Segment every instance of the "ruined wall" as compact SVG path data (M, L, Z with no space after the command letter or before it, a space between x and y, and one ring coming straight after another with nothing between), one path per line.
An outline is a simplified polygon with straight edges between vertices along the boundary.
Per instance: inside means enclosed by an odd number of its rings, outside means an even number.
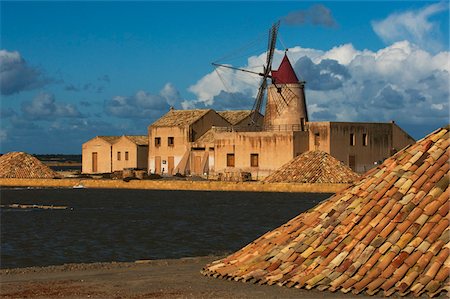
M261 179L267 176L284 164L291 160L294 156L294 132L223 132L221 133L216 133L214 162L215 164L215 174L223 173L242 172L250 172L252 175L252 179ZM258 154L258 167L252 167L251 165L251 154ZM227 154L234 154L234 167L227 166Z
M111 152L111 144L97 137L96 137L82 144L82 173L90 174L93 173L110 173L112 169ZM95 172L93 169L93 153L97 153L97 169Z
M294 133L293 131L294 141L294 150L293 148L294 157L298 156L303 153L309 151L309 132L305 131L295 131Z
M331 154L330 143L330 122L308 122L309 134L309 151L320 150Z
M346 123L330 122L330 154L350 167L356 172L363 173L374 167L378 163L391 156L392 142L392 126L388 123ZM354 137L353 146L351 143L351 133ZM366 141L363 140L365 137Z

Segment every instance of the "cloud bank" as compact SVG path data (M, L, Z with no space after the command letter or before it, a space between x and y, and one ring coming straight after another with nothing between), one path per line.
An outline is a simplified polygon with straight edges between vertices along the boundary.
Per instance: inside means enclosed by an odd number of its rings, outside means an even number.
M121 118L131 118L154 119L159 117L168 111L170 106L175 105L180 99L180 94L171 83L167 83L158 94L152 94L142 90L137 91L133 96L116 96L112 99L105 102L105 111L107 114Z
M433 54L407 41L401 41L376 51L358 50L351 44L345 44L326 51L297 47L289 49L288 55L300 80L306 80L306 93L311 120L352 121L383 121L396 120L400 122L419 124L448 119L449 103L449 90L450 56L449 52L441 52ZM256 81L227 80L227 89L216 72L211 72L189 88L197 96L198 101L189 103L195 106L215 107L219 98L226 99L228 103L222 101L219 105L222 110L236 105L236 101L255 96L258 85ZM265 52L260 55L249 58L247 64L241 67L254 69L258 65L262 65L265 57ZM275 52L273 67L277 68L284 54L283 50ZM229 100L229 93L240 95L240 99ZM238 73L231 71L225 77L232 77ZM247 109L251 109L253 102L248 100Z

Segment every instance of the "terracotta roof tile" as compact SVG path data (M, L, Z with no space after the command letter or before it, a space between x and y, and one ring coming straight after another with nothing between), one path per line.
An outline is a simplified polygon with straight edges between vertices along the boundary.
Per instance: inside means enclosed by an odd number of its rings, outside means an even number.
M54 178L59 176L47 166L31 155L23 152L12 152L5 154L0 157L0 178Z
M416 296L426 293L432 297L450 288L448 284L450 243L449 212L449 175L448 158L450 154L448 137L449 126L436 131L388 159L381 165L370 171L353 185L256 240L230 256L206 266L202 272L206 275L230 279L256 282L260 284L277 284L281 286L300 288L360 293L364 291L372 296L382 290L387 297L396 292L401 296L411 293Z

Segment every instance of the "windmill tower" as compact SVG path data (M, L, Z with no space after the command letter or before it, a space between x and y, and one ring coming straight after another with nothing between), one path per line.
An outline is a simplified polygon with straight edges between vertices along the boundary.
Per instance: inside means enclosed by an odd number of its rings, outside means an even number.
M266 107L264 121L264 130L304 131L308 120L307 110L304 89L304 81L299 81L291 64L286 53L277 71L272 69L271 74L272 84L268 86Z
M278 21L270 28L269 33L268 45L265 64L262 72L255 72L250 70L238 68L224 64L212 63L215 67L223 67L244 72L258 75L262 77L252 110L252 121L254 129L269 131L277 130L288 131L302 131L306 130L306 123L308 119L304 89L305 82L299 81L285 51L285 55L280 65L278 70L272 70L272 64L280 22ZM258 127L257 120L260 114L264 96L267 89L267 99L263 127ZM267 81L270 77L272 84L268 85Z

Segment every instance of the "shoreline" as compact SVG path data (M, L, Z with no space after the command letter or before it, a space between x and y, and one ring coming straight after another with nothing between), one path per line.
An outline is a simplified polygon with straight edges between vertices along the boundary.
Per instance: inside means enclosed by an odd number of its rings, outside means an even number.
M347 294L340 292L333 293L328 291L308 290L255 284L231 281L203 276L200 271L206 264L221 258L216 256L205 256L175 259L157 260L147 260L132 262L122 262L79 264L67 264L58 266L0 269L0 297L5 298L123 298L252 298L256 299L267 298L375 298L371 296Z
M48 187L71 188L125 189L163 190L209 191L231 191L254 192L286 192L309 193L336 193L351 185L349 184L320 184L284 183L245 182L202 181L156 180L132 180L128 182L121 180L91 179L75 179L71 178L57 179L27 179L5 178L0 178L0 187Z

